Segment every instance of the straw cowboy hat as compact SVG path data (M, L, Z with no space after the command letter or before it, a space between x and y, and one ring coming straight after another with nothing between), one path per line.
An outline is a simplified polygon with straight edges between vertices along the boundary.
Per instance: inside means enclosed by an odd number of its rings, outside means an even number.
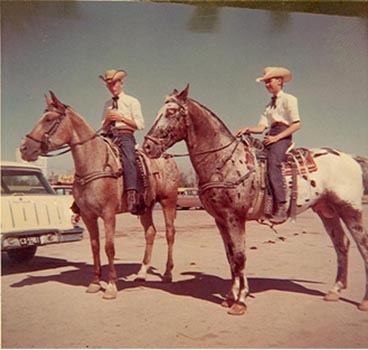
M262 82L272 78L281 77L282 77L285 83L290 81L292 76L291 72L287 69L282 67L266 67L264 70L264 76L256 79L257 82Z
M106 83L115 82L113 81L122 80L127 76L127 73L123 70L107 70L104 75L104 76L101 75L98 77Z

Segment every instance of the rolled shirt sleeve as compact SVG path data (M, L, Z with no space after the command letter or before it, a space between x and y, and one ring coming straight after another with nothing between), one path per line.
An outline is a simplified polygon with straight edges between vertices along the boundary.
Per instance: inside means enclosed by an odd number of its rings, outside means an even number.
M143 117L140 103L137 99L133 99L132 106L132 118L136 124L137 128L137 130L142 130L145 126L144 118Z
M286 100L287 106L286 110L288 114L288 120L291 122L289 123L294 123L300 121L299 111L298 106L298 101L296 97L289 94L287 99Z

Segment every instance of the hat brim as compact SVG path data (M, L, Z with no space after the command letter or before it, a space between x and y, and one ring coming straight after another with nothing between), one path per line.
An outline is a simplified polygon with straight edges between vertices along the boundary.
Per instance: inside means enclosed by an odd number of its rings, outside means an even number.
M288 82L290 81L292 77L291 73L288 69L281 67L273 67L273 68L266 72L263 77L260 77L255 80L258 82L263 82L269 79L276 78L280 77L283 78L284 83Z
M120 81L124 79L127 75L128 74L124 71L122 70L118 70L112 77L106 78L105 76L101 75L100 74L99 78L106 83L108 83L120 80Z
M268 76L262 77L260 77L256 79L256 82L263 82L269 79L274 78L279 78L277 77L283 78L284 83L286 83L290 81L291 79L291 74L286 74L288 75L278 75L272 76L266 77Z

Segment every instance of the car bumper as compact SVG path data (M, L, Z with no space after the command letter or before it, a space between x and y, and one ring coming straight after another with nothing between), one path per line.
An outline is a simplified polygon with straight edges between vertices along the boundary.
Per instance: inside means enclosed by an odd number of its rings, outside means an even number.
M84 229L80 227L75 228L66 230L53 229L37 230L31 230L14 232L8 233L2 233L1 240L1 250L17 249L35 245L38 246L53 244L70 242L79 241L83 238Z

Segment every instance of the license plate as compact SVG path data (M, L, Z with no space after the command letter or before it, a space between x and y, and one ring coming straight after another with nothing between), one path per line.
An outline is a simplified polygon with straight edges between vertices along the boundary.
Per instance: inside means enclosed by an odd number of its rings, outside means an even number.
M40 244L40 238L37 236L32 236L28 237L23 237L19 238L20 245L23 246L28 246L33 245Z

